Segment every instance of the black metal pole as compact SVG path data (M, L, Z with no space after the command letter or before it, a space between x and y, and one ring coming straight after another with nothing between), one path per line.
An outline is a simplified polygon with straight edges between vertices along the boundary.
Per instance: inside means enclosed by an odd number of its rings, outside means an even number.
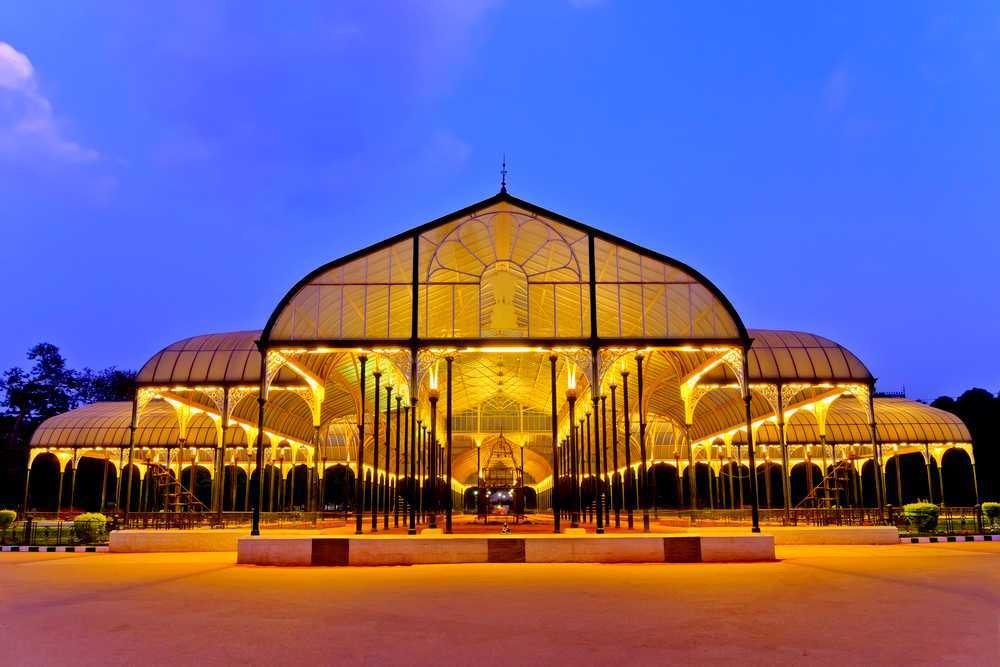
M595 489L596 515L597 520L596 531L599 535L605 532L603 501L603 492L601 476L597 475L592 475L592 480ZM600 453L598 435L598 425L599 415L598 411L600 399L595 393L592 399L593 403L593 431L594 453L596 457L596 466L599 474L600 464ZM591 390L596 393L596 387Z
M623 409L624 427L624 448L625 460L623 501L625 505L627 521L627 528L630 530L634 528L634 513L633 509L635 494L633 473L631 467L631 429L628 394L628 370L622 370Z
M364 354L359 357L360 369L359 377L360 393L360 417L358 425L358 449L356 465L357 469L355 499L355 534L363 534L364 474L363 470L364 458L364 442L366 406L366 368L367 358Z
M381 498L379 476L379 460L380 408L380 383L381 373L377 366L373 371L374 383L373 437L373 469L370 493L371 501L371 532L378 532L378 518Z
M453 507L453 496L451 487L452 479L452 467L453 427L452 421L453 413L453 381L452 371L453 357L446 357L447 387L446 412L446 474L447 496L445 533L452 533Z
M408 535L416 535L416 516L418 499L416 495L419 491L416 480L417 472L416 442L417 438L417 426L416 413L417 405L415 397L412 393L410 399L411 407L407 410L408 422L408 429L407 433L409 446L409 482L408 486L409 506L409 516ZM415 388L411 383L411 393Z
M553 533L560 533L560 508L558 488L560 476L560 455L558 443L557 382L557 355L553 354L549 356L550 366L551 392L551 432L553 473L552 474L552 495Z
M253 509L252 518L251 536L256 536L260 534L260 516L263 497L264 476L263 472L264 448L263 444L265 417L265 410L267 394L267 380L266 366L267 350L259 347L260 365L260 384L258 396L258 422L256 438L256 461L255 465L258 476L257 484L258 490L256 502ZM249 490L250 481L248 472L247 489Z
M401 395L396 395L396 409L395 413L396 417L395 440L395 461L394 470L395 478L393 500L394 527L398 529L400 516L400 455L401 433L401 405L402 399Z
M431 487L429 501L429 526L432 530L437 528L438 494L438 482L436 466L437 451L436 428L437 407L438 397L436 390L431 393L430 398L431 413L430 438L428 444L428 459L429 473L428 477Z
M580 499L578 479L578 469L576 451L575 403L576 403L575 392L567 395L569 407L570 445L570 462L571 474L570 485L573 498L572 503L571 524L571 528L575 528L579 527L580 515Z
M650 504L649 487L647 476L647 456L645 438L646 425L645 420L643 370L643 354L636 354L637 372L637 400L639 408L639 441L641 462L640 467L640 477L641 500L643 516L643 532L650 532L650 521L649 508Z
M751 400L752 398L749 383L749 368L748 361L749 347L743 349L742 362L742 368L745 387L744 395L746 427L746 435L748 454L748 462L751 473L750 477L752 532L760 533L759 520L759 498L757 482L752 422Z
M132 405L132 409L129 433L128 456L128 469L129 473L123 518L123 524L127 527L131 509L132 489L134 472L133 467L133 459L135 435L137 429L138 407L138 389L136 389L136 393L133 398ZM25 496L27 503L27 490ZM27 512L27 506L24 511Z
M580 419L581 437L581 452L583 455L581 466L583 473L593 485L593 475L591 461L592 448L591 433L591 416L589 412L585 412L585 417ZM586 521L591 522L593 515L593 504L588 502L586 510Z
M604 520L605 526L610 525L610 507L612 503L611 498L612 489L608 461L607 420L607 396L602 394L600 397L601 409L601 438L603 457L603 473L604 487L607 491L608 495L604 503L605 515Z
M389 529L390 499L390 480L389 476L390 466L391 422L391 397L393 389L390 384L385 387L386 394L385 423L385 469L384 482L382 488L383 529Z
M618 456L618 434L616 392L617 385L612 382L609 386L611 395L612 440L613 469L611 483L611 496L614 513L615 528L619 528L621 524L621 501L624 497L624 493L621 487L622 477L618 472L619 465ZM619 475L617 483L615 480L615 475Z

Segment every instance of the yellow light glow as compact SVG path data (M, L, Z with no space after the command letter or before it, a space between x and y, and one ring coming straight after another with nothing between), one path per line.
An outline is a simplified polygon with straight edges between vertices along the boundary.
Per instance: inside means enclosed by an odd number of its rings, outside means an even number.
M429 369L429 378L428 376L429 387L431 391L437 391L439 384L439 361L435 361Z

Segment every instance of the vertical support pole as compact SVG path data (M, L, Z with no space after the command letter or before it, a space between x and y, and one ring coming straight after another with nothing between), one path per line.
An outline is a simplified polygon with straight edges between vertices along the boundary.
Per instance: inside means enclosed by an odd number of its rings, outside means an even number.
M579 486L576 444L575 409L576 397L575 392L568 394L567 398L569 407L570 450L571 486L572 499L571 516L571 528L575 528L579 527L581 508L581 502Z
M646 430L644 400L643 355L640 353L635 356L637 367L637 401L639 408L639 431L640 461L639 487L641 491L640 500L642 506L643 532L650 532L650 519L649 508L650 504L649 487L647 476L647 454L645 438Z
M373 370L374 384L373 434L373 467L371 493L371 532L378 532L378 523L381 495L379 477L379 446L380 418L380 384L381 372L377 365Z
M813 493L814 486L814 482L813 465L808 445L803 445L803 455L805 467L806 485L806 497Z
M744 503L744 498L742 470L742 461L741 448L739 444L736 445L737 455L737 469L739 477L738 478L738 500L740 509L742 510Z
M943 485L943 475L942 471L943 455L941 461L937 461L937 468L939 483L939 490L941 498L940 504L943 508L945 505L945 493Z
M624 442L625 465L623 501L625 505L627 521L627 528L631 531L634 527L634 514L635 482L631 464L631 423L629 407L628 378L629 372L624 369L621 371L623 396Z
M452 373L453 357L449 356L446 359L446 371L447 375L446 382L447 387L446 410L446 470L445 481L447 486L446 499L446 510L445 533L452 534L453 507L452 480L453 426L452 422L453 414L453 377ZM522 476L523 474L523 459L522 461Z
M600 400L596 390L597 385L596 380L597 373L596 354L594 354L594 365L593 363L595 381L592 386L593 416L593 432L594 452L597 463L596 468L600 469L600 455L598 435L599 404ZM592 475L592 481L595 490L596 514L596 530L597 534L604 534L605 530L604 523L603 492L601 476L597 475Z
M366 407L366 367L367 359L366 355L359 355L360 368L359 377L360 403L360 416L358 424L358 448L356 464L355 513L355 534L363 534L364 472L364 442Z
M133 464L135 435L137 427L138 409L138 390L137 388L133 398L129 431L128 452L128 465L129 475L123 519L123 524L127 527L131 508L133 478Z
M430 397L431 414L430 421L430 437L427 442L428 454L428 479L430 486L430 493L428 501L429 507L429 528L436 529L438 516L438 482L436 461L438 448L436 436L437 405L438 396L433 392Z
M931 464L931 458L928 444L925 444L925 453L924 451L926 479L928 492L928 502L934 504L934 496L932 483Z
M591 413L587 411L581 421L582 442L585 444L582 449L585 453L584 463L582 466L584 469L584 474L591 484L596 492L596 486L594 485L592 459L591 417ZM592 520L593 516L593 500L587 506L586 513L588 522Z
M29 461L26 470L23 499L22 508L22 519L26 518L29 511L29 486L31 469L33 461L31 460L30 449L29 452Z
M401 406L402 398L401 394L397 394L396 400L395 447L395 462L394 469L395 479L393 499L393 511L394 517L393 522L394 528L399 528L400 510L400 455L401 433Z
M120 509L121 487L122 483L122 475L124 467L124 449L119 448L119 464L117 469L115 497L114 504L114 512L117 513Z
M684 501L683 488L683 476L680 467L680 456L679 447L675 446L675 458L676 486L676 505L678 509L683 508Z
M612 496L611 476L609 472L608 455L607 426L607 398L603 393L600 398L601 406L601 439L603 455L603 474L604 488L608 494L604 501L604 507L605 513L604 520L605 526L610 525L610 509L612 502L611 494Z
M258 396L258 423L256 437L256 462L255 466L258 473L257 485L258 485L257 501L253 506L251 535L256 536L260 534L260 521L261 507L263 500L263 485L264 442L265 410L267 397L268 383L266 364L267 358L267 348L259 344L260 368L260 384ZM247 492L249 496L250 477L248 472Z
M759 520L759 501L757 484L752 423L751 394L749 379L748 357L750 344L748 343L743 349L742 360L742 371L744 383L744 393L746 428L746 437L748 452L749 465L751 472L750 478L751 492L751 502L752 532L760 533Z
M425 522L425 506L427 461L426 444L426 427L421 420L418 420L418 441L419 473L420 480L419 485L419 497L418 506L421 522Z
M105 449L104 456L101 488L99 512L103 513L105 510L108 469L110 465L107 452Z
M874 394L875 388L873 383L868 388L868 410L869 414L875 478L875 494L876 500L879 510L879 517L884 518L885 498L885 492L884 473L882 464L881 447L878 437L876 416L874 404Z
M688 457L688 465L687 469L689 484L689 501L690 509L694 510L698 510L697 475L697 470L694 457L693 446L690 437L690 433L691 425L685 424L685 442L687 447Z
M61 460L60 463L60 467L56 511L56 520L59 520L62 507L62 501L64 484L65 466Z
M620 528L621 522L621 502L624 497L624 493L621 487L622 477L618 472L619 465L618 456L618 434L617 411L616 392L617 386L613 381L609 386L611 397L612 437L612 444L613 468L611 484L612 484L611 498L615 516L614 519L614 524L616 528ZM615 475L619 475L617 483L614 479Z
M904 502L902 490L902 485L900 465L900 457L898 449L898 445L894 449L893 458L897 496L898 505L903 506Z
M559 492L560 470L560 461L561 453L558 445L557 376L557 358L556 354L550 354L551 415L552 471L552 494L553 532L558 534L561 530L560 521L560 501ZM479 463L479 448L477 444L477 489L478 487ZM477 498L477 509L479 502Z
M384 480L381 490L381 502L383 513L383 529L387 530L389 526L390 500L390 468L391 426L391 397L393 389L388 383L385 387L386 396L385 411L385 423Z
M785 417L783 393L783 386L779 383L776 388L777 400L777 412L779 436L779 440L782 458L782 481L783 503L786 517L790 515L791 503L790 485L791 474L785 426Z

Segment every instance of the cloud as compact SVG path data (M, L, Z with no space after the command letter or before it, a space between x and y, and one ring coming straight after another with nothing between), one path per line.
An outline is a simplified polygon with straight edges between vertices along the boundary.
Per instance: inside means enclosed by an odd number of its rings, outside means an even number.
M847 105L850 89L850 79L846 68L842 67L837 67L832 71L827 80L824 89L824 97L826 106L829 111L836 113L844 111Z
M472 147L452 132L447 130L436 130L432 135L424 156L427 161L439 167L455 168L466 164L472 152Z
M76 164L97 161L100 156L97 151L85 147L66 137L54 113L50 102L40 89L36 73L29 59L8 43L0 41L0 158L11 159L21 162L27 160L36 161L41 160L61 163Z

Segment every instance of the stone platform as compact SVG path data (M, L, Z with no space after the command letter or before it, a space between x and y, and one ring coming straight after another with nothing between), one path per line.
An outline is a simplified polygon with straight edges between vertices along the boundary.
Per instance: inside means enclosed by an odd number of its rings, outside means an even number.
M690 563L771 561L775 559L774 537L767 535L532 535L480 536L453 535L413 536L383 535L339 536L264 536L238 538L237 564L300 566L360 566L477 563Z

